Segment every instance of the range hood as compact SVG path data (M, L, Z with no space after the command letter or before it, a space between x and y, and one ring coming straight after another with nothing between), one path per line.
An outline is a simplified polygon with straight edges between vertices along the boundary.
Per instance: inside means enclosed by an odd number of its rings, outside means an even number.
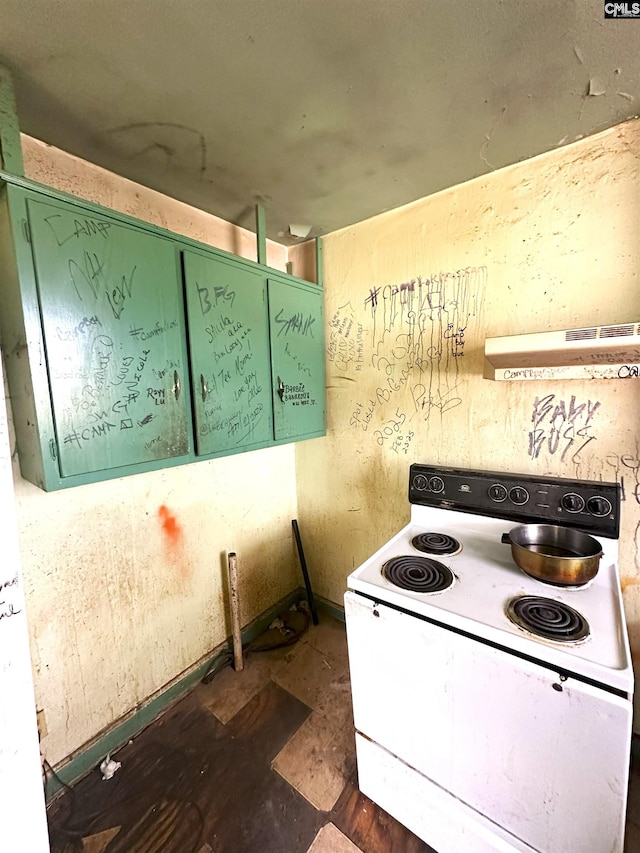
M621 379L638 378L640 374L640 321L634 323L501 337L488 338L485 342L485 378L501 380L617 378Z

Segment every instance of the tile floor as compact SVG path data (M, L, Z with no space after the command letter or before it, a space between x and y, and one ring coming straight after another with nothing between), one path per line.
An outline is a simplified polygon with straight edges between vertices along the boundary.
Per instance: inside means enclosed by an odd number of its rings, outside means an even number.
M178 702L115 756L123 768L107 783L95 771L51 805L49 818L52 853L435 853L358 791L345 631L342 623L322 613L319 625L311 627L293 647L248 654L241 674L229 667L220 671L209 685L199 684L188 696ZM640 853L640 762L636 762L631 780L625 853Z
M343 623L324 615L319 624L310 627L297 644L287 649L251 654L246 658L243 671L239 674L230 668L222 670L203 691L202 703L222 722L226 723L251 699L271 681L312 709L309 716L271 763L272 768L319 810L330 812L356 768L346 637Z

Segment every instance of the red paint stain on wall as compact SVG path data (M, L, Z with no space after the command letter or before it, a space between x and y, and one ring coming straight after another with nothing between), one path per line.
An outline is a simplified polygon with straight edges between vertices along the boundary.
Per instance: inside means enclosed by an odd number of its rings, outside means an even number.
M192 576L192 568L187 559L183 549L183 528L176 516L167 506L163 504L158 508L158 515L164 535L167 557L170 563L174 565L181 580L186 581Z
M158 508L158 513L165 536L168 542L172 545L176 545L181 541L183 530L174 513L163 504Z

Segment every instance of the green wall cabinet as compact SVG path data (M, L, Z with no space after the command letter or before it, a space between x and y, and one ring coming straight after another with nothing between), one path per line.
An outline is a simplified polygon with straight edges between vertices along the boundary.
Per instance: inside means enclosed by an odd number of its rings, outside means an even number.
M266 279L263 273L229 259L216 258L187 251L184 255L184 270L193 388L193 401L197 454L203 455L237 451L267 444L273 439L270 366Z
M326 430L324 335L322 304L323 292L314 286L270 277L268 282L269 314L273 384L272 394L274 415L274 433L277 440L292 440L296 438L309 438L324 435Z
M44 335L60 473L63 477L187 455L189 450L189 403L185 383L184 331L175 248L170 241L60 202L55 203L27 200L29 228Z
M323 291L320 287L19 178L0 174L0 285L2 339L22 476L45 490L54 490L325 434Z

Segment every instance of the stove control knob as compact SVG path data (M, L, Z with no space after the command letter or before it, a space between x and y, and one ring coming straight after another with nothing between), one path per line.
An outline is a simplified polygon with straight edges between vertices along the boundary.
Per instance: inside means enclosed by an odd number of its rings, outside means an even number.
M612 505L609 500L601 496L594 496L587 501L587 509L593 516L602 517L609 515L612 511Z
M506 500L507 496L507 490L505 486L501 484L497 483L490 486L488 490L488 494L491 500L495 502L502 502Z
M426 489L428 485L427 479L423 474L419 474L414 477L413 481L413 485L416 490L421 491Z
M439 493L444 492L445 484L442 478L438 476L434 476L429 479L429 486L430 490L434 492Z
M528 492L524 487L517 486L510 489L509 496L512 502L517 505L523 505L527 503L530 496Z
M585 506L585 502L582 496L576 493L568 493L563 495L560 502L562 508L571 513L577 513L582 511Z

